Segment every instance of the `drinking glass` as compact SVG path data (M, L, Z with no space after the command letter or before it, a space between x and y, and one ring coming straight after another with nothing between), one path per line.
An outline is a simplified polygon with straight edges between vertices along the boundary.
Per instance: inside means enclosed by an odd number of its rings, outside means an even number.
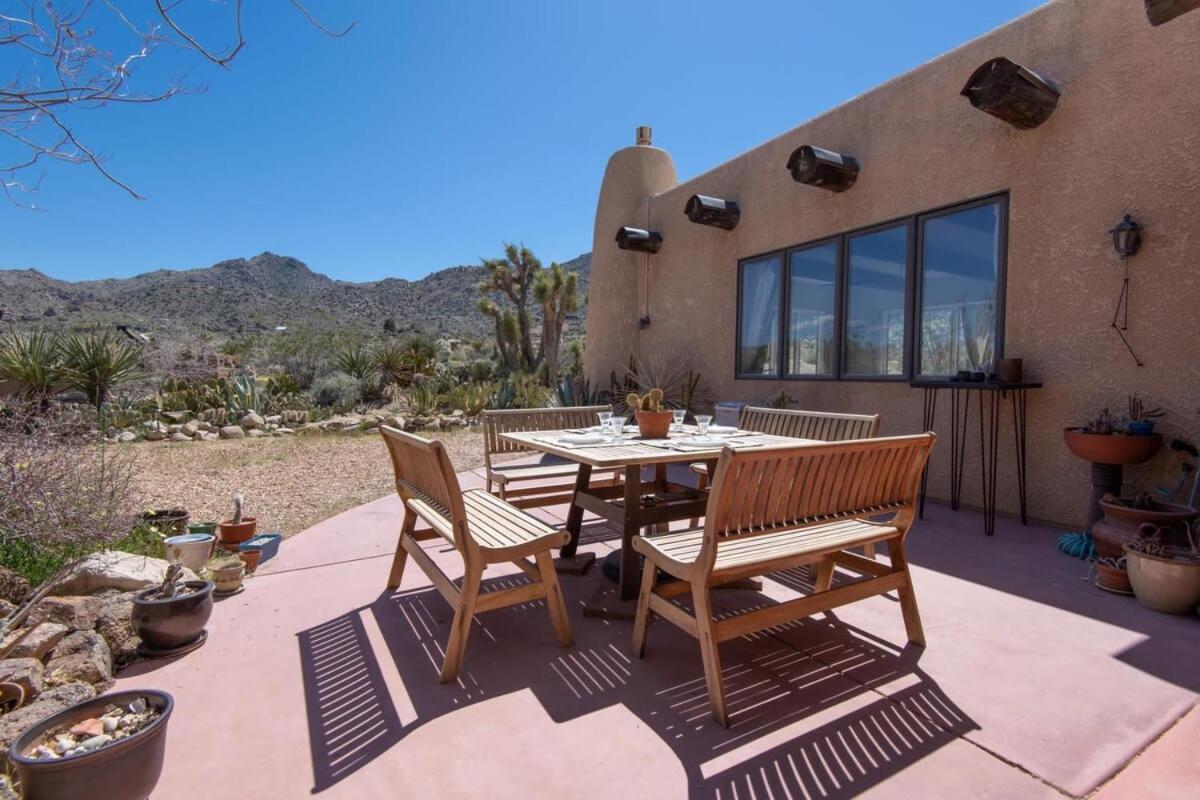
M627 417L615 415L610 418L609 423L613 434L619 437L622 433L627 420Z
M672 409L673 419L673 427L677 430L682 429L686 414L686 409Z
M696 415L695 418L698 434L705 437L712 420L712 415Z
M614 414L610 411L601 411L597 413L599 421L599 426L602 432L608 429L609 425L609 421Z

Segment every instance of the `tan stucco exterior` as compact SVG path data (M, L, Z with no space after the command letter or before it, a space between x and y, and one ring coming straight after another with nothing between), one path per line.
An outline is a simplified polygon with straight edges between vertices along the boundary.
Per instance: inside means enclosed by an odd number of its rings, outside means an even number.
M1133 391L1168 410L1164 433L1196 436L1200 388L1200 20L1200 13L1187 14L1157 29L1148 24L1141 3L1128 0L1058 0L702 174L677 185L670 157L655 147L630 147L617 152L608 164L597 210L588 314L586 373L600 385L634 353L670 354L697 367L717 400L762 401L783 387L805 408L882 414L884 433L912 432L922 427L922 393L903 384L839 381L747 381L734 379L737 265L741 258L1005 190L1010 198L1004 355L1024 358L1026 377L1047 384L1029 399L1029 511L1034 518L1065 524L1082 522L1089 470L1062 446L1062 427L1081 423L1107 405L1120 412ZM1063 95L1047 123L1023 132L973 108L958 92L976 67L1001 54L1051 79ZM863 168L855 187L840 195L795 183L784 167L791 151L801 144L813 144L856 156ZM1142 251L1132 260L1131 339L1146 364L1137 368L1109 325L1123 276L1107 232L1127 212L1146 227ZM739 227L729 232L688 222L682 209L692 193L735 199L742 209ZM618 251L612 237L622 224L660 231L665 243L655 256ZM1009 422L1006 412L1000 456L999 509L1014 512L1017 496ZM1152 464L1127 472L1127 484L1150 490L1171 468L1163 453ZM978 440L968 441L964 501L979 503ZM944 498L948 492L948 450L935 454L929 495ZM949 434L948 408L939 408L938 433ZM638 318L648 306L652 324L639 330Z

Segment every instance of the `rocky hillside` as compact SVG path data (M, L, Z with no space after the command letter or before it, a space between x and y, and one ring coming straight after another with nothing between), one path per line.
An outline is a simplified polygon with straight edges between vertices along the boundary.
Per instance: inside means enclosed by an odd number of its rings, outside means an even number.
M73 282L59 281L32 270L0 270L0 308L3 324L80 327L96 324L122 324L154 334L172 330L206 331L229 334L271 330L278 326L380 330L387 319L394 320L398 330L420 330L434 334L466 338L490 336L491 327L476 309L476 286L483 276L482 266L461 266L442 269L416 281L392 278L362 284L336 280L310 270L302 261L268 252L252 258L224 261L207 268L187 270L160 270L125 279ZM590 270L590 253L563 264L580 275L581 291L586 291ZM583 309L570 324L575 330L582 327Z

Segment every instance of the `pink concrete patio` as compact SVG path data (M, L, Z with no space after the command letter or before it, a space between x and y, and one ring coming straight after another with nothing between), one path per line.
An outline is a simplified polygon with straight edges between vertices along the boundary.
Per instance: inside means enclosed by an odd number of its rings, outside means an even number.
M983 537L979 516L932 505L910 539L910 554L929 647L907 647L898 605L886 596L722 646L733 724L727 731L710 719L696 642L666 623L652 624L645 660L629 657L630 624L583 617L581 607L602 580L597 566L587 577L562 576L577 644L560 650L541 602L486 614L476 620L460 681L443 687L436 677L452 611L412 566L397 594L383 591L401 515L399 500L390 496L329 519L290 540L240 595L218 602L205 648L175 662L139 664L121 677L118 688L153 685L176 695L166 768L155 797L352 798L377 797L716 797L1082 797L1102 786L1099 797L1191 797L1200 775L1195 748L1200 712L1192 711L1200 686L1200 626L1196 619L1161 615L1085 584L1086 565L1054 550L1055 531L1000 521L994 540ZM806 589L808 577L801 570L768 580L762 593L723 590L715 599L722 610L772 602ZM583 548L604 554L615 542L606 527L585 524ZM458 556L432 542L434 556L454 574ZM490 574L495 581L524 581L513 567ZM561 524L565 508L537 513ZM479 474L467 473L463 487L481 485Z

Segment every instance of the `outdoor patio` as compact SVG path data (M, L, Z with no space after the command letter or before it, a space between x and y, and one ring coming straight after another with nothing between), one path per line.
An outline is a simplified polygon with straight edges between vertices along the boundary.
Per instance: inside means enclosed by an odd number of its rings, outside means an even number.
M979 515L931 504L909 539L909 552L928 648L908 647L897 602L882 596L722 646L732 725L725 730L711 718L695 640L660 620L651 625L645 660L630 657L631 623L583 617L582 605L603 581L597 564L586 577L561 576L575 637L574 648L559 649L541 601L477 617L459 681L440 686L437 677L452 611L417 569L409 568L398 593L383 590L401 519L400 500L388 496L325 521L290 541L238 595L217 603L206 646L181 660L143 663L122 674L117 689L153 685L173 693L179 710L171 722L166 767L155 796L321 797L619 797L631 792L654 797L1024 797L1085 796L1104 784L1100 797L1172 797L1200 781L1193 745L1200 734L1200 712L1189 713L1200 690L1200 642L1196 619L1162 615L1084 583L1088 565L1054 550L1056 531L1000 520L995 538L983 537ZM766 580L762 593L725 589L714 596L720 612L759 606L807 591L810 575L797 569ZM606 523L585 520L581 549L604 554L620 540ZM431 541L426 547L453 576L462 560L450 547ZM527 579L513 567L485 572L485 580L518 583ZM533 512L561 525L564 506ZM463 488L483 485L479 473L461 475Z

